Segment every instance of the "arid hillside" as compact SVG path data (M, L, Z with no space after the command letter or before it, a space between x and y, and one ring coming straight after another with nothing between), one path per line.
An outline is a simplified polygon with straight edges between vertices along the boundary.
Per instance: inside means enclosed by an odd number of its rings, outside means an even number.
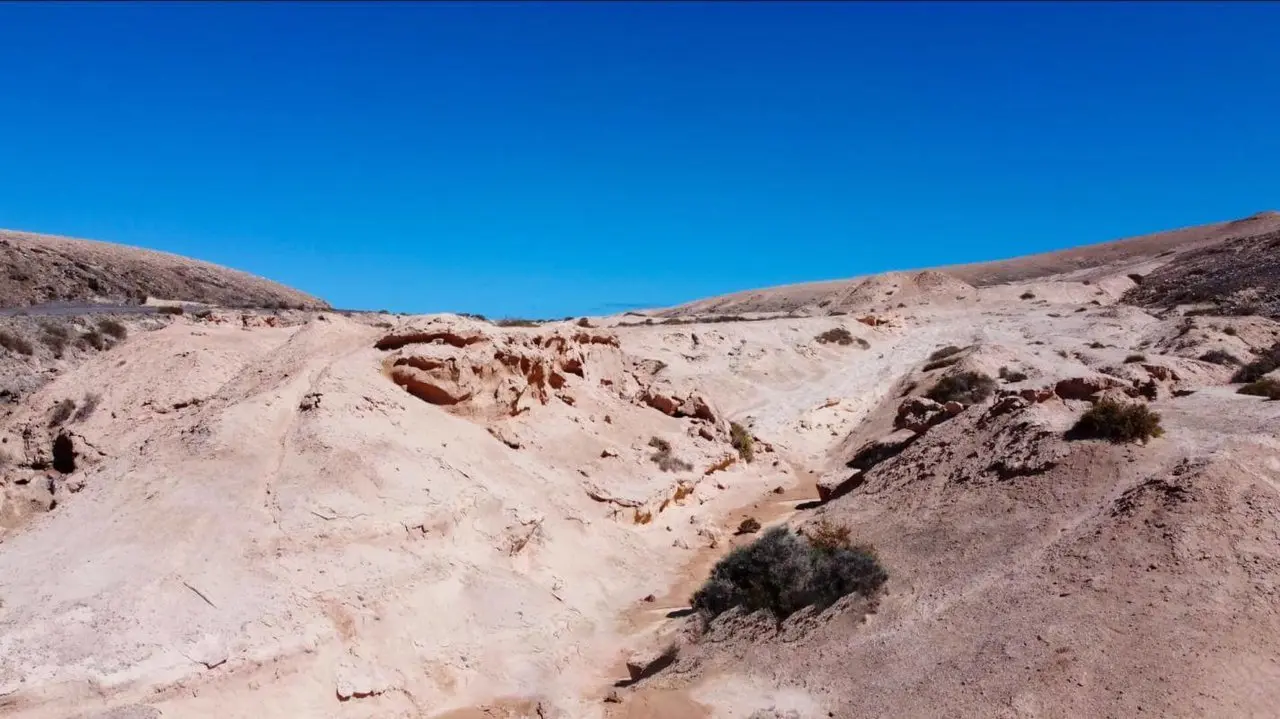
M720 313L782 313L829 314L835 312L868 311L905 302L934 299L944 301L977 297L976 289L1056 278L1072 281L1094 280L1125 273L1144 274L1189 252L1211 252L1210 248L1229 241L1242 241L1280 231L1280 212L1262 212L1247 218L1163 232L1012 259L913 271L901 271L868 277L758 289L697 301L662 313L671 316Z
M781 311L606 317L504 326L473 317L215 309L128 318L8 318L0 355L12 392L0 418L0 715L25 719L151 719L171 716L504 719L817 719L895 716L1270 716L1280 697L1280 321L1243 301L1269 278L1199 253L1226 246L1264 267L1280 249L1247 233L1275 218L1258 217L1237 238L1221 226L1125 246L1085 269L1065 259L1052 274L1009 269L1001 282L939 271L887 274L846 284L830 301L753 305ZM1205 279L1195 296L1145 292L1176 284L1161 272Z
M4 230L0 230L0 259L6 270L0 277L0 308L22 307L47 303L95 303L140 304L150 298L195 302L227 307L324 308L328 306L324 301L280 284L236 270L175 255L110 243Z

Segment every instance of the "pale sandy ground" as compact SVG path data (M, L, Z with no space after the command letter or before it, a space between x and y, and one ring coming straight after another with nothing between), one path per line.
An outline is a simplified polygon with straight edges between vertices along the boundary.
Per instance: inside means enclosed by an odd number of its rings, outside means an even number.
M262 717L605 717L742 717L767 707L826 717L822 696L729 670L627 694L622 705L603 704L630 650L651 646L674 628L665 616L731 542L726 534L747 512L768 522L794 519L796 502L811 497L813 479L839 463L843 446L903 378L942 344L983 346L968 362L991 373L1014 361L1039 380L1086 374L1147 342L1153 354L1172 341L1157 318L1133 307L1110 307L1131 282L1122 275L1091 282L1044 281L974 290L962 298L918 295L909 306L876 312L887 323L873 328L850 315L671 326L612 327L624 318L600 319L592 330L570 324L504 329L455 317L409 317L386 329L332 314L294 327L246 327L184 319L162 330L139 335L52 381L7 422L5 446L39 454L52 441L47 412L59 399L101 394L97 412L68 427L80 457L76 473L51 479L58 507L6 532L0 545L0 714L25 718L95 716ZM424 402L391 381L397 367L455 374L450 408ZM755 461L704 475L719 459L731 456L726 421L744 423L763 444ZM642 399L646 393L707 398L716 421L668 416ZM465 348L423 342L388 351L373 348L379 337L412 329L448 331L451 338L480 337ZM692 469L664 473L649 459L652 436L666 439ZM843 326L868 347L823 345L816 335ZM1225 383L1228 372L1186 361L1185 372L1207 383ZM1217 333L1204 342L1243 342Z

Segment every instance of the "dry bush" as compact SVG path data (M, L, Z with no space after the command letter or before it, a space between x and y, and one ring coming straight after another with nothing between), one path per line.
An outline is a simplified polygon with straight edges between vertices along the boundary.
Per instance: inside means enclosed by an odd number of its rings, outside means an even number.
M30 341L19 335L13 334L6 331L0 331L0 346L12 352L29 356L33 354L34 348Z
M1221 330L1225 334L1229 336L1237 336L1238 332L1236 328L1231 326L1227 326Z
M889 577L874 554L861 549L820 547L784 527L777 527L766 532L751 544L736 548L717 563L704 584L692 597L691 606L709 620L737 606L749 611L766 610L780 620L805 607L825 608L851 593L873 598Z
M1020 295L1020 299L1027 300L1034 299L1036 296L1032 291L1027 291Z
M1128 364L1131 363L1138 363L1147 361L1147 357L1142 354L1131 354L1124 359L1124 363Z
M961 347L950 345L938 349L928 356L928 361L935 361L947 358L955 355L963 351Z
M592 328L593 326L588 318L582 317L577 320L576 325L583 328Z
M844 548L849 549L853 547L850 528L844 525L840 525L824 519L803 532L813 546L823 549L832 550Z
M156 309L159 314L172 315L182 315L186 312L182 306L178 306L162 306Z
M704 471L704 475L710 475L716 472L724 470L733 465L738 459L735 455L730 454L724 456L722 459L711 465Z
M535 320L520 318L501 318L492 323L500 327L537 327L540 323Z
M1199 360L1219 365L1228 366L1235 366L1240 364L1240 360L1228 352L1218 349L1214 349L1206 352L1199 357Z
M82 347L90 347L99 351L107 349L107 341L103 335L96 330L91 330L82 334L78 340L78 344Z
M55 403L51 410L48 426L52 428L62 424L72 417L76 409L76 404L74 400L68 398Z
M1258 357L1239 369L1231 379L1235 382L1253 382L1260 379L1265 375L1280 367L1280 341L1269 348L1258 353Z
M731 444L737 451L739 456L746 462L751 462L754 458L754 442L752 437L748 430L741 425L735 422L731 422L730 426Z
M118 340L122 340L126 338L128 334L128 330L126 326L114 319L107 318L98 321L98 329L102 332Z
M1009 383L1014 383L1023 381L1029 378L1025 372L1011 370L1007 367L1001 367L998 373L999 379Z
M1102 439L1117 443L1143 441L1162 436L1163 430L1160 424L1160 415L1152 411L1143 403L1123 403L1105 399L1096 404L1084 414L1070 432L1074 439Z
M980 372L972 371L966 371L941 378L925 395L929 399L942 403L954 401L969 405L976 404L987 399L993 394L996 387L996 381L991 377Z
M657 450L650 457L651 461L658 465L659 469L664 472L681 471L688 471L692 469L692 464L676 457L671 454L672 448L668 441L655 436L650 439L649 446Z
M1271 400L1280 400L1280 381L1270 378L1263 378L1245 385L1238 390L1238 394L1266 397Z
M762 527L761 523L753 517L747 517L739 525L736 531L738 535L758 533Z
M842 327L838 327L826 331L816 336L815 340L820 343L825 344L829 344L833 343L845 346L853 344L855 340L854 335L846 328Z
M74 414L73 421L80 422L86 420L93 414L101 400L101 395L96 393L90 393L85 397L80 406Z
M1088 347L1094 349L1104 349L1107 345L1099 341L1093 341L1087 344Z

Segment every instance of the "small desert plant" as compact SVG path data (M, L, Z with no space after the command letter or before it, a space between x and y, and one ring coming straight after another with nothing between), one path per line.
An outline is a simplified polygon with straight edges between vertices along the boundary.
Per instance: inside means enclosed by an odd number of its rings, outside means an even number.
M782 526L768 531L751 544L735 549L717 563L706 582L692 597L692 607L709 620L737 606L749 611L767 610L780 620L807 606L826 608L848 594L858 594L868 598L874 596L887 580L888 574L873 554L861 549L820 547Z
M183 307L178 305L170 306L167 305L157 308L157 313L168 315L183 315L185 311Z
M577 320L576 325L583 328L592 328L593 326L588 318L582 317Z
M24 355L33 355L34 349L30 341L21 336L4 331L0 331L0 346L10 351Z
M761 530L762 526L760 522L754 518L748 517L743 520L739 525L736 531L738 535L758 533Z
M1268 377L1257 380L1243 386L1237 392L1240 394L1265 397L1271 400L1280 400L1280 381Z
M974 404L984 401L992 395L996 387L996 381L989 376L979 372L967 371L944 377L937 382L926 394L926 398L942 403L956 401L966 404Z
M1099 341L1093 341L1087 344L1088 347L1094 349L1102 349L1106 347L1106 345Z
M1223 328L1222 332L1229 336L1237 336L1238 332L1236 328L1231 326L1226 326L1228 327Z
M82 334L78 339L78 343L83 347L87 346L100 351L107 348L107 341L103 335L96 330L91 330Z
M928 356L928 361L938 361L955 355L963 351L959 346L950 345L938 349Z
M1228 352L1218 349L1207 351L1198 358L1202 361L1227 366L1234 366L1240 364L1240 360Z
M691 464L672 455L672 448L669 442L656 436L651 438L649 445L657 451L649 457L651 461L658 465L659 469L665 472L680 471L688 471L692 469Z
M494 324L500 327L537 327L540 323L535 320L520 318L503 318L495 321Z
M753 461L754 455L754 442L752 437L748 430L741 425L735 422L731 422L730 426L731 444L737 451L739 455L745 462L749 462Z
M118 340L122 340L126 338L128 334L128 330L126 326L114 319L107 318L98 321L98 327L100 331Z
M824 518L803 532L811 545L817 548L832 551L839 549L850 549L854 548L851 538L851 529L847 526L834 523Z
M1124 359L1124 363L1128 364L1131 363L1138 363L1147 361L1146 355L1141 354L1131 354Z
M1027 291L1020 295L1020 299L1027 300L1034 299L1036 296L1032 291Z
M998 373L999 379L1009 383L1014 383L1023 381L1029 378L1025 372L1011 370L1007 367L1001 367Z
M55 358L61 358L64 353L70 337L70 332L66 326L50 323L45 323L40 326L43 332L40 338L41 342L50 348Z
M842 327L838 327L826 331L816 336L815 340L820 343L825 344L833 343L846 346L852 344L855 338L847 328Z
M1124 403L1108 399L1104 399L1098 402L1083 415L1071 431L1075 438L1088 438L1103 439L1116 443L1144 441L1163 435L1159 414L1150 410L1146 404L1138 402Z
M1263 376L1280 367L1280 341L1260 353L1258 357L1239 369L1232 378L1234 382L1252 382L1262 378Z
M50 427L55 427L64 423L71 418L76 408L76 404L74 400L70 399L63 399L55 404L51 410L48 425Z
M101 399L101 395L94 393L89 393L84 399L74 415L73 420L76 422L80 422L89 418L96 409Z

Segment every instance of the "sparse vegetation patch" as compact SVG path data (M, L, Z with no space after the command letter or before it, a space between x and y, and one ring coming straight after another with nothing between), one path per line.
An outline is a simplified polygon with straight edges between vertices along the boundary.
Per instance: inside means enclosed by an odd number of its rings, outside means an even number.
M941 378L926 394L926 398L943 403L955 401L971 405L984 401L992 395L996 387L996 381L989 376L980 372L972 371L966 371Z
M1160 422L1160 415L1148 408L1146 404L1138 402L1126 403L1105 399L1097 403L1083 415L1071 431L1074 439L1102 439L1117 443L1144 441L1162 436L1163 432Z
M6 331L0 331L0 347L15 353L29 356L33 354L34 348L29 340L23 337Z
M739 455L745 462L749 462L753 461L754 455L754 441L749 431L741 425L733 421L730 425L731 444L737 451Z
M672 455L672 448L669 442L659 437L652 437L648 445L656 450L650 457L651 461L658 465L659 469L665 472L682 471L690 471L693 465Z
M1232 378L1234 382L1253 382L1280 367L1280 342L1277 342L1267 349L1260 352L1256 358L1239 369Z
M1202 361L1225 366L1234 366L1240 364L1240 360L1228 352L1218 349L1210 350L1202 354L1199 358Z
M873 553L864 548L826 544L821 545L784 527L777 527L766 532L751 544L735 549L717 563L706 582L692 597L692 607L709 620L737 606L749 611L766 610L780 620L805 607L826 608L847 595L856 594L869 598L874 597L887 580L888 574Z
M1238 390L1239 394L1265 397L1271 400L1280 400L1280 381L1268 377L1257 380L1245 385Z
M1001 367L998 373L998 378L1008 383L1014 383L1024 381L1028 379L1028 375L1022 371L1011 370L1007 367Z
M1128 364L1133 363L1138 363L1147 361L1146 356L1142 354L1131 354L1124 359L1124 363Z

